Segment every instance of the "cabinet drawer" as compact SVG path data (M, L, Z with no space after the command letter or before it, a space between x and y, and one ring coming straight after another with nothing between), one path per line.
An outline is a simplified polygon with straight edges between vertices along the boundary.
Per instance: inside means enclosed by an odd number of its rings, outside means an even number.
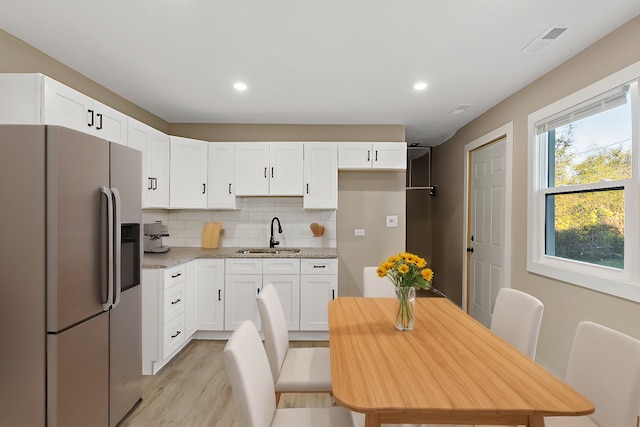
M164 322L165 324L184 312L185 308L185 283L181 283L165 291L164 298Z
M263 271L263 274L291 274L293 275L300 274L300 259L296 258L283 258L281 259L262 259L263 263L262 267Z
M301 259L301 274L332 274L334 275L338 273L338 258L333 258L331 259Z
M185 279L185 266L186 265L182 264L175 267L170 268L165 270L164 275L164 289L167 289L175 285L184 281Z
M186 335L185 330L185 316L181 315L164 326L163 339L163 353L162 358L165 359L179 347L185 340Z
M233 258L231 259L226 259L225 268L225 272L227 275L240 274L262 274L262 259L258 258Z

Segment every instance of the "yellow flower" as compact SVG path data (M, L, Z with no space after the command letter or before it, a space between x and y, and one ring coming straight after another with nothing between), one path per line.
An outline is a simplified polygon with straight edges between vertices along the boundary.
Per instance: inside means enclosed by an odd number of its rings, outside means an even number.
M427 263L425 259L411 253L405 252L401 252L396 255L389 256L386 260L382 261L376 270L378 277L388 277L395 286L403 288L416 287L424 289L430 289L434 271L427 267Z
M426 268L422 270L421 274L424 279L429 282L431 282L432 281L434 272L430 268Z

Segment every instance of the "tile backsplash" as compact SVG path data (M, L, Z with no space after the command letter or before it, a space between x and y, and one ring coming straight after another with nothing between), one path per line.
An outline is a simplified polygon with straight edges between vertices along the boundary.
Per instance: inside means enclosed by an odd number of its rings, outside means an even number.
M178 247L200 247L202 231L206 222L222 222L222 232L220 240L220 247L265 247L269 245L271 221L273 217L278 217L282 226L283 234L277 233L277 224L274 224L274 239L280 241L279 247L319 247L336 248L336 210L303 210L302 197L253 197L238 199L239 210L229 211L205 210L143 210L143 222L148 223L160 220L168 225L169 236L163 238L163 244ZM314 238L310 227L313 222L325 227L324 236Z

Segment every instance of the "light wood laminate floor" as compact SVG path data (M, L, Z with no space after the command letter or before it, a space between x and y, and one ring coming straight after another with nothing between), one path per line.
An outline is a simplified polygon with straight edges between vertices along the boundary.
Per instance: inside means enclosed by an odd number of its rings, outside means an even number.
M154 376L145 376L143 382L143 401L119 426L124 427L162 427L166 426L203 427L217 426L222 427L236 427L236 409L223 360L223 351L226 341L194 340L167 366ZM326 394L283 394L278 407L329 406L333 404L332 396ZM327 346L328 342L291 342L291 347L304 346Z

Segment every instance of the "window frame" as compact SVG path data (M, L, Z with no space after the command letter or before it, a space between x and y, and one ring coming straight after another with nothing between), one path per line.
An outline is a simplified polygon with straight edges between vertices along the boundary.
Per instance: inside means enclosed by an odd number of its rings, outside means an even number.
M528 118L528 167L527 271L633 301L640 302L640 211L640 160L639 141L640 113L638 106L640 86L640 61L530 114ZM580 187L589 188L624 186L625 214L625 225L624 270L547 255L545 251L545 226L547 218L545 206L545 196L550 193L563 193L556 186L551 192L547 186L548 144L541 141L546 139L536 134L536 125L545 120L566 110L577 106L625 84L632 84L630 92L631 102L632 138L631 144L632 156L632 178L613 182L571 186L575 189Z

